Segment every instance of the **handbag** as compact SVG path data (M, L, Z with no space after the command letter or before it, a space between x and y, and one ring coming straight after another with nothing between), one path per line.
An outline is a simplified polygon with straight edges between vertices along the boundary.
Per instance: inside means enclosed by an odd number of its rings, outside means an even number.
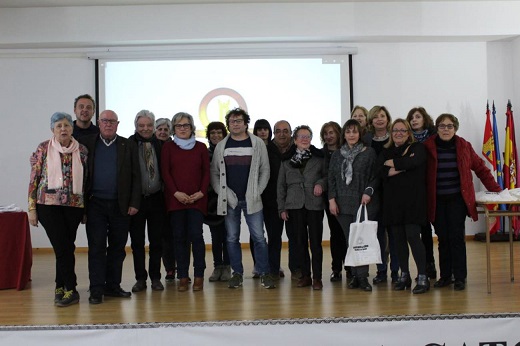
M373 264L382 263L380 247L377 237L378 222L368 220L367 208L365 204L362 204L358 210L355 222L350 224L349 241L349 245L345 259L345 266L359 266ZM361 223L361 213L364 208L364 221Z

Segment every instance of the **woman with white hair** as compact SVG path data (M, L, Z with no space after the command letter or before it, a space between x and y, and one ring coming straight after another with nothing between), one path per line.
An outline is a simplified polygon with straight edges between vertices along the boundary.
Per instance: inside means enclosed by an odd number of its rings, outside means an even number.
M205 266L205 245L203 235L203 221L207 211L207 194L210 176L209 165L209 155L206 145L195 140L195 128L193 117L187 113L180 112L174 115L172 122L174 129L174 139L163 146L162 155L162 174L164 182L164 193L166 201L166 209L170 216L170 223L173 233L175 252L179 282L178 291L187 291L189 287L189 251L186 244L191 244L193 256L194 274L193 291L199 291L203 289L203 281Z
M172 125L170 120L166 118L160 118L155 121L155 135L160 141L164 143L172 140L171 135L172 137Z
M53 134L52 138L39 144L33 156L28 194L29 208L28 206L29 221L31 225L37 227L39 221L44 228L51 243L56 257L56 273L55 280L56 284L54 301L56 306L63 307L78 303L80 298L76 288L77 284L75 270L75 241L78 227L83 218L84 212L84 194L87 156L88 152L85 146L79 143L72 137L73 129L73 121L71 115L61 112L57 112L52 115L50 127Z
M167 215L165 215L165 221L163 224L163 235L162 260L166 272L165 279L166 283L172 283L175 279L175 272L176 268L174 247L173 240L173 236ZM155 121L155 135L162 144L172 140L172 125L170 119L166 118L160 118Z

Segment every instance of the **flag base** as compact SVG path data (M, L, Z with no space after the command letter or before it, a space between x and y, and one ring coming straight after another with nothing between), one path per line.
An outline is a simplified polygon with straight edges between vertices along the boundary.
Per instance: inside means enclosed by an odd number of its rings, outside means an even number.
M509 240L509 233L507 233L497 232L497 233L490 235L490 241L493 242L508 242ZM474 235L474 240L477 241L486 242L486 233L478 233ZM520 239L515 239L514 235L513 234L513 239L514 241L518 241Z

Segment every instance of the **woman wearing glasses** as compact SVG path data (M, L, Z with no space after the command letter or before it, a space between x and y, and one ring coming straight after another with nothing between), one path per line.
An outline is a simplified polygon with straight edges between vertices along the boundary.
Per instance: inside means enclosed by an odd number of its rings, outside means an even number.
M410 125L405 119L396 119L391 126L391 138L378 159L379 165L383 167L380 172L380 176L385 193L383 199L383 223L393 231L401 273L400 277L395 285L393 290L403 290L411 288L411 279L409 265L409 244L417 267L418 277L417 285L413 289L414 294L424 293L429 290L430 285L426 272L426 264L425 249L421 239L421 225L425 224L426 218L426 188L425 184L426 154L425 148L421 143L415 142Z
M476 221L478 217L476 206L472 172L479 178L488 191L498 192L502 191L490 171L485 165L484 161L477 155L469 142L456 135L459 125L458 119L453 114L441 114L436 120L437 133L424 142L427 152L427 189L428 219L433 223L438 239L440 278L433 286L438 288L451 285L454 277L454 290L460 291L465 289L467 273L467 265L465 239L465 221L466 215Z
M179 282L178 291L188 291L189 279L188 275L190 259L189 249L186 245L190 243L193 255L194 275L193 291L199 291L203 289L203 281L205 266L205 245L203 235L203 220L207 210L207 192L210 178L209 171L209 157L207 147L201 142L195 140L195 128L193 118L190 114L181 112L174 115L172 122L174 129L174 140L163 144L161 170L165 188L166 209L170 214L170 223L173 231L175 252Z
M322 271L323 251L322 246L324 203L322 195L326 188L326 181L324 171L324 157L322 151L311 145L312 131L307 125L301 125L294 130L293 137L296 148L290 159L283 160L279 172L277 186L277 200L280 217L289 224L297 235L297 244L300 256L302 260L301 266L302 276L298 281L297 286L302 287L312 286L313 290L321 290L323 286L322 281ZM312 280L311 277L311 260L308 250L309 242L312 255Z

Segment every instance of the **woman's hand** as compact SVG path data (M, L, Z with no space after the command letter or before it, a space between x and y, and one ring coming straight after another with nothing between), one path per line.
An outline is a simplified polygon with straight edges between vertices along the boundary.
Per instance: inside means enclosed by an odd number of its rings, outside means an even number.
M176 193L175 191L174 197L181 203L185 205L190 203L190 196L183 192L177 191Z
M323 189L321 185L317 184L314 187L314 192L313 190L314 196L318 197L322 195L323 191Z
M35 209L28 211L28 216L29 222L31 226L38 227L38 217L37 212Z
M363 194L362 196L361 203L366 205L366 204L370 203L371 199L371 196L367 195L368 194Z
M384 166L392 167L392 168L394 167L394 163L393 159L389 159L391 160L387 160L384 162Z
M287 211L282 211L280 214L281 219L285 221L288 221L289 220L289 216Z
M388 175L389 177L397 175L405 171L399 171L392 167L392 168L389 169Z
M197 192L189 196L189 202L187 203L191 204L195 203L195 202L204 197L204 194L200 191Z
M133 207L129 207L128 210L128 215L132 216L136 214L137 214L138 210L138 209Z
M331 214L335 216L339 215L339 208L335 200L335 198L329 200L329 210Z

